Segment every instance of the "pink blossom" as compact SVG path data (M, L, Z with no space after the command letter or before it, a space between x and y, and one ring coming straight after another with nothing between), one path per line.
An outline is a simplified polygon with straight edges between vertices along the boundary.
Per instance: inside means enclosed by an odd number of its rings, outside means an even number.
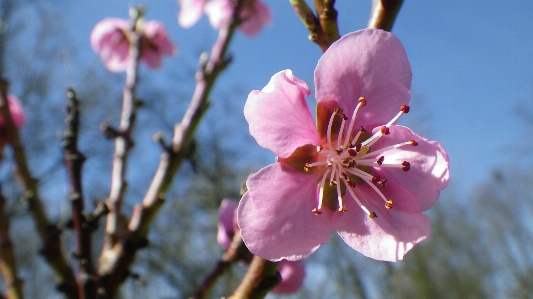
M219 30L223 27L228 25L233 14L234 8L234 3L230 0L180 0L181 8L178 17L178 21L181 26L187 28L195 24L200 18L204 11L208 15L210 23L215 29ZM271 20L271 16L270 11L265 4L258 0L251 0L248 6L244 8L241 14L243 21L239 28L242 32L249 36L254 36L258 34L262 27L270 24Z
M236 212L238 204L235 200L229 199L224 199L221 203L218 213L219 217L217 239L218 243L226 250L230 247L231 242L235 233L239 231L239 227L237 225ZM271 292L282 294L289 294L298 291L301 287L306 274L304 265L299 261L291 261L283 260L279 262L278 271L283 279Z
M238 222L244 242L252 253L270 260L298 260L307 257L327 241L335 230L349 246L367 256L378 260L399 261L415 245L428 237L430 230L429 218L422 213L434 204L449 178L448 154L440 144L417 135L407 127L396 125L397 120L409 111L410 89L412 75L410 65L401 42L391 33L375 29L367 29L348 34L330 46L319 61L315 73L317 126L304 99L311 93L306 84L287 70L275 74L265 88L251 92L245 105L244 112L251 134L261 146L271 150L278 157L277 162L262 169L247 181L248 191L243 197L238 208Z
M22 107L19 101L16 97L12 95L8 95L7 97L9 109L13 122L17 128L21 128L25 122L25 115ZM0 116L0 146L2 146L11 141L7 137L4 117Z
M93 30L90 37L90 42L94 51L100 55L102 61L108 70L115 72L125 71L130 59L128 33L129 21L116 18L106 18L98 23ZM144 24L140 43L140 59L150 67L155 69L160 67L162 63L162 57L165 55L175 55L176 48L169 38L166 30L160 22L156 21L149 21Z

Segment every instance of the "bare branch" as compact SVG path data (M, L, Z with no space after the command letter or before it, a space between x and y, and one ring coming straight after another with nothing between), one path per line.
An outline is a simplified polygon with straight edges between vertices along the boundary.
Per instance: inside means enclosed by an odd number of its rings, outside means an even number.
M316 16L304 0L289 0L295 12L305 26L310 31L309 39L319 45L322 51L325 52L331 44L340 38L337 21L337 12L334 7L335 0L316 0L314 1L317 14Z
M120 229L121 207L127 184L125 176L128 156L134 144L131 135L136 119L136 110L137 106L135 93L138 79L138 68L140 57L140 41L142 32L138 27L139 22L143 14L143 9L139 7L130 8L131 23L129 33L129 63L126 72L126 82L123 91L123 95L122 112L118 132L115 137L115 152L113 160L111 179L111 188L109 197L107 201L109 212L106 223L106 239L104 245L104 250L110 249L118 242Z
M65 153L65 163L67 170L70 186L70 193L69 197L72 208L72 221L76 242L76 249L73 255L78 260L78 290L80 299L87 299L96 298L96 291L97 287L94 275L95 270L91 255L91 228L84 210L84 203L82 189L82 180L81 176L83 163L85 159L84 155L79 152L77 146L79 127L79 103L76 97L74 90L70 89L66 92L69 99L67 120L65 120L66 126L62 145Z
M13 154L16 166L15 170L15 174L24 193L22 200L27 204L30 213L34 221L34 226L40 237L43 244L40 252L53 270L58 282L58 290L63 293L68 298L77 298L76 282L73 270L67 262L61 248L60 239L60 229L54 224L50 223L43 207L42 202L39 196L37 180L32 177L27 161L24 149L21 143L18 130L15 126L9 110L7 98L8 82L0 77L0 113L4 119L7 133L13 149Z
M368 28L375 28L382 29L387 31L391 31L399 11L403 3L403 0L372 0L372 8L370 18L368 24Z
M281 281L281 276L277 271L278 263L268 261L257 256L254 256L247 272L241 283L232 295L227 298L232 299L237 299L252 298L257 299L264 298L268 293L272 289Z
M6 288L8 298L13 299L23 299L23 281L18 278L13 247L9 233L9 218L6 214L5 209L6 200L0 190L0 271L2 274Z
M164 202L165 195L171 185L174 176L183 161L187 157L189 149L188 145L198 124L208 107L208 96L220 72L224 70L231 60L225 56L229 44L237 27L241 23L240 14L244 6L248 4L250 0L238 0L229 26L220 30L218 38L213 46L209 59L203 54L200 60L200 68L197 74L197 84L189 106L180 124L176 125L171 149L165 149L161 156L158 168L150 186L141 204L135 206L128 228L128 233L121 242L115 244L111 249L105 248L102 254L98 272L101 277L102 286L105 291L106 298L112 298L120 285L129 275L129 268L133 261L137 250L148 245L147 235L150 224Z

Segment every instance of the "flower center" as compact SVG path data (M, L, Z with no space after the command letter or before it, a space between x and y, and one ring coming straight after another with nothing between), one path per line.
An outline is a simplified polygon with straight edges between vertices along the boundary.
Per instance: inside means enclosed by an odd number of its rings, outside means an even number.
M402 115L408 113L410 108L406 105L402 105L397 115L368 138L365 138L364 134L369 135L362 125L352 138L352 132L358 110L366 105L366 98L360 97L346 131L345 130L346 123L349 119L340 108L336 108L332 114L329 121L326 138L327 146L317 145L317 151L321 157L318 162L306 163L304 169L307 173L313 167L325 167L325 170L319 182L319 199L318 206L311 211L317 215L321 214L327 187L335 188L337 199L337 211L342 212L349 210L343 204L343 193L348 192L364 212L371 218L377 217L376 213L364 206L354 191L357 184L363 182L369 185L379 196L384 202L385 207L390 210L393 206L393 200L385 197L380 189L385 188L387 180L370 174L371 168L396 167L406 171L410 170L410 163L407 161L391 163L387 163L383 153L389 150L407 145L417 146L417 142L413 140L407 141L375 150L371 148L378 140L389 133L389 127L397 122ZM341 116L341 123L337 139L333 140L332 128L335 118Z

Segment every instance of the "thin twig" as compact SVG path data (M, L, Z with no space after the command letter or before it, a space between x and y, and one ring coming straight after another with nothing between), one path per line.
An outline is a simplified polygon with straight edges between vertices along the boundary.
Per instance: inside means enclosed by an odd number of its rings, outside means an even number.
M82 180L81 176L83 163L85 159L84 155L79 152L77 146L79 127L79 103L76 97L74 90L70 89L66 92L69 99L67 120L65 120L66 126L62 145L65 153L65 163L68 175L70 186L69 198L72 206L72 220L76 243L76 249L73 255L78 260L78 291L80 299L89 299L96 298L96 291L97 287L94 275L95 270L91 254L91 230L84 209L84 203L82 189Z
M233 238L230 246L226 252L222 256L215 266L208 274L204 279L193 296L188 299L201 299L205 297L214 284L218 279L229 267L233 262L237 261L241 261L250 262L253 256L245 245L240 234L240 232L236 232Z
M368 24L368 28L375 28L382 29L387 31L391 31L399 11L403 3L403 0L372 0L372 8L371 13Z
M257 256L254 256L251 262L248 270L240 284L232 295L227 298L230 299L260 299L265 297L271 289L273 289L281 280L281 276L277 271L278 263L268 261Z
M129 63L126 72L126 81L123 92L122 112L117 136L115 136L115 152L113 160L111 179L111 188L109 197L107 201L109 212L107 216L106 227L106 238L103 251L105 251L113 247L119 240L120 225L121 213L121 207L127 184L125 176L126 176L127 159L134 144L131 135L135 123L137 103L135 94L138 77L138 70L140 55L140 45L141 33L138 27L139 21L143 13L142 8L136 7L130 8L131 22L128 39L130 44L129 49Z
M112 298L120 285L129 275L129 268L133 261L137 250L148 245L147 235L150 224L164 202L164 198L171 185L174 175L187 155L188 145L200 120L208 107L208 97L218 75L231 62L225 56L229 44L236 28L241 23L240 16L241 9L251 0L239 0L230 23L227 28L221 29L217 40L214 45L209 60L203 54L200 63L200 69L197 75L197 84L189 106L180 124L176 125L172 146L164 148L157 171L147 192L141 204L135 206L128 228L128 233L122 241L103 253L105 260L101 262L98 272L101 276L101 282L107 298Z
M314 1L317 13L317 15L315 15L305 0L289 0L295 12L310 33L309 39L319 45L322 51L325 52L331 44L340 38L337 21L337 12L334 7L335 1L333 0L316 0Z
M17 277L17 270L13 248L13 245L9 233L9 218L5 211L6 200L0 190L0 271L2 274L6 288L7 298L14 299L23 299L23 281Z
M58 284L57 289L61 292L68 298L77 298L77 292L76 281L73 270L67 262L62 250L60 242L60 229L49 221L39 196L37 180L32 177L27 161L24 149L21 143L18 130L15 126L9 110L7 98L8 82L0 77L0 113L4 120L4 125L13 150L13 155L16 166L14 172L24 193L23 200L27 205L30 213L34 221L34 226L42 242L42 247L40 251L54 272Z

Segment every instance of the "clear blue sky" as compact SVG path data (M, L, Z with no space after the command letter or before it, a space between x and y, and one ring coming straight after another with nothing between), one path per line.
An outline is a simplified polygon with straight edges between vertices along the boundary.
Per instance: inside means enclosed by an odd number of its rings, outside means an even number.
M489 1L405 0L393 31L404 44L413 69L412 95L416 98L405 123L414 125L414 129L429 138L440 141L448 151L450 157L452 181L462 189L467 188L487 177L493 168L515 162L514 150L532 144L523 123L512 110L516 107L532 107L533 91L533 31L531 27L533 2L512 0ZM212 96L216 104L217 91L228 93L232 86L238 85L242 90L235 95L232 106L239 107L233 119L237 128L247 126L241 112L249 90L262 88L274 73L284 69L291 69L313 89L313 72L321 53L318 47L307 40L307 32L295 15L287 0L266 0L273 13L273 23L253 39L238 33L230 49L235 59L230 68L222 75ZM209 49L216 36L204 16L198 24L190 29L182 29L177 25L176 16L179 9L175 1L147 1L141 2L148 6L147 19L157 19L165 23L173 41L179 46L179 55L165 61L164 68L175 69L184 66L190 67L196 65L198 51ZM98 64L99 60L89 47L89 34L95 24L105 17L127 17L127 6L132 1L115 0L97 1L77 0L67 5L64 10L71 33L82 56L90 63ZM366 27L371 1L339 0L337 4L341 34L345 34ZM246 152L256 152L265 159L258 163L265 165L274 159L269 152L248 142ZM176 82L192 93L194 81ZM153 72L145 70L144 75L162 76L166 70ZM247 130L240 130L235 138L246 139ZM532 158L527 158L526 163L532 162ZM311 95L310 104L315 100Z

